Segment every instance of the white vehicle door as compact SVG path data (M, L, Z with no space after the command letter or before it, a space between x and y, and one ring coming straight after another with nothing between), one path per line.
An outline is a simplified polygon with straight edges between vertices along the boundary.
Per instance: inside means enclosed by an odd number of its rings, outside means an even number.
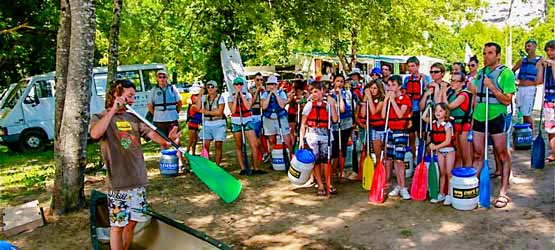
M55 102L54 93L54 87L55 81L52 79L38 79L31 84L33 84L29 90L29 91L23 100L22 105L25 121L28 127L38 127L43 128L48 135L49 139L53 139L54 123Z
M136 89L135 101L132 107L141 114L146 114L147 107L148 91L145 91L141 83L140 73L139 70L131 70L129 71L121 71L117 72L116 78L129 80L135 85ZM107 73L98 73L93 76L94 82L94 90L93 94L91 98L91 114L98 113L103 111L105 107L105 97L108 90L107 79Z

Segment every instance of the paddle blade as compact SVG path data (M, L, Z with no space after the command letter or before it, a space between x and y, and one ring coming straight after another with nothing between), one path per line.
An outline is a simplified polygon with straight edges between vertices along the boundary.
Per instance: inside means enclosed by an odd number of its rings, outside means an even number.
M541 133L540 133L534 141L532 147L531 163L531 167L535 169L543 169L545 166L545 143Z
M372 185L372 182L374 174L374 163L371 156L367 155L369 156L366 156L363 163L362 174L362 188L366 190L370 190Z
M428 174L425 163L422 161L416 168L412 179L412 183L410 193L412 200L421 201L427 200L426 199L426 198L428 186Z
M385 168L382 160L377 166L374 172L371 188L369 194L369 201L373 203L383 203L385 198L384 195L384 191L386 183L385 172Z
M201 157L206 158L204 159L209 159L209 157L208 150L204 147L203 146L201 153Z
M428 189L430 197L430 199L436 199L438 198L439 190L439 176L438 171L435 161L432 156L430 161L428 169L428 177L427 175L428 183Z
M479 183L479 203L481 207L488 208L490 207L490 175L488 162L489 161L485 160L480 174Z
M241 183L234 177L211 161L207 159L197 156L193 156L184 152L184 154L189 161L193 173L215 193L223 200L228 203L231 203L236 200L240 193L242 188Z
M424 157L425 150L424 149L424 144L422 140L419 140L419 143L417 153L417 158L416 162L422 162L422 160Z

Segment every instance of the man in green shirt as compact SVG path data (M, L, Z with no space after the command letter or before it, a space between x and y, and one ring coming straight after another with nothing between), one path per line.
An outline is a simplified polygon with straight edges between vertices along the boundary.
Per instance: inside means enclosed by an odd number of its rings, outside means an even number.
M470 88L475 95L475 109L473 115L473 134L474 156L473 166L480 172L483 165L485 133L485 120L488 119L488 134L491 138L493 142L493 148L503 164L502 169L502 182L499 197L495 200L493 205L498 208L504 207L511 201L507 194L509 183L509 177L511 169L511 159L506 144L506 135L507 129L505 121L507 114L507 106L511 104L513 95L516 91L515 78L513 73L510 68L500 64L501 48L498 44L489 42L484 45L483 54L484 63L485 67L479 71ZM488 116L486 119L486 93L489 89L489 95Z

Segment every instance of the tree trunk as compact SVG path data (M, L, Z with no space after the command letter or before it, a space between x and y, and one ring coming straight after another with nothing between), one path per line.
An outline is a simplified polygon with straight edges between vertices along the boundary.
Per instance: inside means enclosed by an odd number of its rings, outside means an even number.
M83 172L86 165L86 152L87 138L90 114L89 113L90 89L94 54L95 36L95 11L94 0L69 0L69 4L71 16L69 47L69 52L65 91L65 96L63 100L57 99L57 106L64 110L59 123L59 136L56 142L56 176L52 207L57 214L70 212L84 207L85 203L83 176ZM59 58L60 64L65 59Z
M123 0L113 0L113 13L111 27L109 34L109 39L110 43L109 48L110 52L109 57L107 78L109 83L116 80L116 74L118 63L118 45L119 39L120 21L120 17L122 8L122 4Z

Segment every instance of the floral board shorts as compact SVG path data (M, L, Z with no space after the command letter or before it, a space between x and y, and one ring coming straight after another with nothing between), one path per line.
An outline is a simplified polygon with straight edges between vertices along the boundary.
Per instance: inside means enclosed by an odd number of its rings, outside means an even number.
M544 102L544 117L545 123L544 121L545 129L546 133L551 134L555 134L555 102L551 102L545 101L547 102Z
M110 226L115 227L124 227L128 224L129 220L140 222L148 222L149 217L133 209L144 209L147 207L146 196L146 191L145 187L139 187L134 189L126 190L112 190L108 192L108 200L109 216Z

